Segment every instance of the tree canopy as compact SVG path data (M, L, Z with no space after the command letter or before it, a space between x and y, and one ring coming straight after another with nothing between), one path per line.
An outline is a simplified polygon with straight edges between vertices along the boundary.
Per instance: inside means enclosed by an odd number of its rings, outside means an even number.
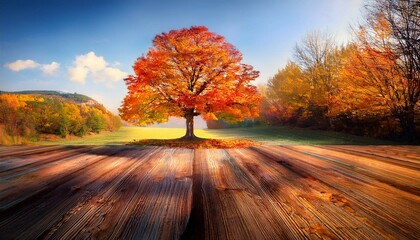
M127 121L139 125L145 125L167 121L170 116L186 118L187 127L186 138L193 138L193 120L194 116L202 115L205 119L222 119L232 122L239 121L249 118L258 117L259 97L256 86L252 85L252 81L258 77L259 72L254 70L252 66L242 63L242 54L222 36L211 32L205 26L194 26L159 34L153 40L153 46L147 53L136 60L133 67L135 75L129 75L125 80L128 90L127 94L120 109L121 117Z

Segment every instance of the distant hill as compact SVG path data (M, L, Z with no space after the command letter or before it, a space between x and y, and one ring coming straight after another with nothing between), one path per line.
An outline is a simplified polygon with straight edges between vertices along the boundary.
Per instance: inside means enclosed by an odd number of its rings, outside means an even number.
M0 91L0 94L6 94L4 93L14 94L18 94L37 95L56 96L73 101L79 103L86 103L91 102L98 103L95 100L85 95L80 94L76 93L70 93L58 91L46 90L26 90L24 91L18 91L14 92Z
M12 92L0 91L0 144L18 144L28 142L38 141L45 136L52 135L56 135L64 138L70 135L81 136L92 133L98 133L102 131L113 131L118 129L121 125L121 119L108 110L101 104L89 97L81 94L55 91L24 91Z

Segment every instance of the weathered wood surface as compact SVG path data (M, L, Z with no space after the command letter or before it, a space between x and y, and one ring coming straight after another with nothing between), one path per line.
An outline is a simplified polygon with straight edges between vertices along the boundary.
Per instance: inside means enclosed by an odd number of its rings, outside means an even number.
M244 149L208 149L202 150L180 149L169 149L154 147L140 148L131 146L105 147L28 146L24 147L0 147L0 239L202 239L416 239L420 239L420 146L266 146Z

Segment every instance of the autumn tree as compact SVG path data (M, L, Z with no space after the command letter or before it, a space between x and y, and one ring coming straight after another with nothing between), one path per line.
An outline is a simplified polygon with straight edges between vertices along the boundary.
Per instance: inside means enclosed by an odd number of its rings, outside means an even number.
M301 68L307 81L310 86L309 93L309 108L312 112L313 117L327 120L327 125L331 127L331 113L333 106L333 98L337 91L337 84L340 65L341 67L339 49L331 35L317 31L315 31L306 35L304 39L295 47L294 56L296 62Z
M309 106L311 86L310 82L308 82L304 74L299 66L293 62L289 61L283 69L282 69L272 78L267 83L266 96L271 106L272 112L276 112L279 117L279 121L284 123L290 120L294 122L296 121L305 114L304 112Z
M26 110L26 103L19 100L19 99L16 95L8 94L0 94L0 128L4 127L7 133L14 136L23 135L29 133L33 122L29 121L30 117Z
M357 54L357 46L354 44L348 44L341 49L342 58L341 61L343 65L339 74L339 80L337 83L337 89L339 90L334 96L333 100L335 104L332 110L332 116L344 115L348 118L359 117L365 118L374 115L387 115L385 103L378 94L378 93L375 87L364 82L354 80L358 78L354 74L354 59Z
M99 132L102 130L108 130L112 131L118 129L121 125L120 119L107 110L100 104L88 105L84 103L79 103L66 97L64 98L57 96L22 94L0 94L0 144L4 143L8 144L13 143L22 143L22 141L39 139L40 134L54 134L63 137L70 135L82 136L90 132Z
M145 125L167 121L170 116L186 118L186 133L184 138L189 139L195 138L194 131L194 117L200 115L207 119L222 119L232 122L258 116L259 98L256 87L250 83L257 78L259 73L249 65L241 63L242 59L241 53L223 37L215 33L209 32L205 26L194 26L194 27L175 30L157 35L153 40L153 47L149 49L148 53L135 61L133 68L135 74L128 76L125 80L128 90L128 94L119 110L122 118L127 121L139 125Z
M355 44L357 49L354 53L353 58L347 66L347 71L360 87L369 87L374 95L381 97L393 116L400 120L399 121L404 137L414 141L415 133L415 110L420 97L420 57L419 53L420 45L419 41L420 37L420 5L418 1L402 0L375 0L368 3L367 8L367 14L365 18L365 22L361 24L356 32L357 38Z

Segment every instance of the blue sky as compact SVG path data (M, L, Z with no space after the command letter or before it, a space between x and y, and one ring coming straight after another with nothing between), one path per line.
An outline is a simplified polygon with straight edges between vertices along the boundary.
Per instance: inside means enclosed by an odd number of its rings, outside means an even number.
M349 25L357 21L363 2L359 0L297 0L293 1L269 0L203 0L156 1L92 0L0 0L0 90L12 91L29 90L55 90L81 93L93 97L115 113L126 93L126 88L122 79L127 74L132 72L131 68L136 58L147 52L155 35L169 30L198 25L208 26L209 30L222 35L242 52L245 63L251 64L261 73L257 83L264 83L291 59L294 46L310 31L321 30L335 35L338 41L345 41L349 36Z

